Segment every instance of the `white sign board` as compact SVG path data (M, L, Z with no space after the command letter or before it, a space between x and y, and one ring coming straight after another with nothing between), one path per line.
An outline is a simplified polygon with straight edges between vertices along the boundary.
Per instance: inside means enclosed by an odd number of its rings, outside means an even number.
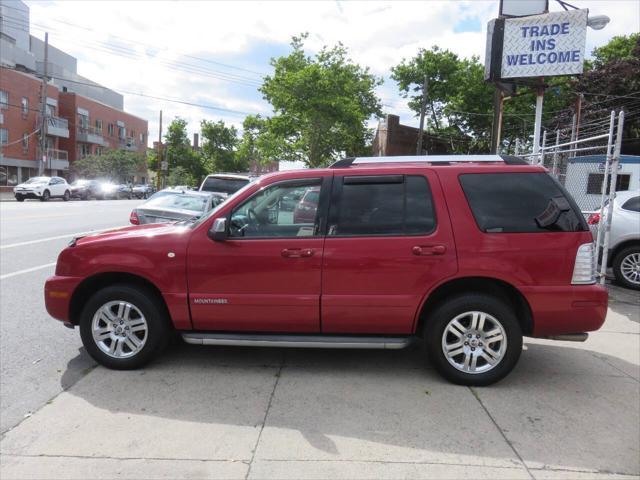
M168 161L161 161L161 170L165 171L168 170Z
M519 16L536 15L546 13L548 10L548 0L501 0L500 5L500 16Z
M588 9L557 12L540 15L505 20L501 78L517 78L581 74L583 69Z

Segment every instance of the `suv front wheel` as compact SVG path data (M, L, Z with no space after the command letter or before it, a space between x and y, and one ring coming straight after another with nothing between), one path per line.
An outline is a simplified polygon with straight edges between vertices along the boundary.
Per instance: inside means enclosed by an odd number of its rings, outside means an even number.
M498 298L483 294L467 294L453 297L439 304L428 317L425 332L425 345L430 359L440 373L447 379L457 384L479 386L489 385L503 378L513 369L519 358L522 348L522 333L520 325L511 307Z
M91 297L83 309L80 319L80 330L82 341L89 354L99 363L109 368L122 370L139 368L154 358L166 345L169 338L169 323L153 294L145 289L125 284L120 284L104 288Z

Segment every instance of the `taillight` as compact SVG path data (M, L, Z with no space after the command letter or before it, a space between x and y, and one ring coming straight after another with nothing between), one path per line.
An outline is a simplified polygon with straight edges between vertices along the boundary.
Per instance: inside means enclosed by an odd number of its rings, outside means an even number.
M596 271L595 254L594 245L592 241L591 243L582 244L578 249L576 255L574 266L572 281L571 283L576 285L593 284L596 282L595 275Z
M131 224L135 225L139 225L140 223L136 210L133 210L130 215L130 217L129 219Z
M596 225L599 223L600 219L600 213L592 213L588 218L587 223L590 225Z

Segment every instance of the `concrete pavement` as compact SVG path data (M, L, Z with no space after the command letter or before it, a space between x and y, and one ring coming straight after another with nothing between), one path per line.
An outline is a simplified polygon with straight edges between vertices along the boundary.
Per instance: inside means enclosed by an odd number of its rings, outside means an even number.
M117 372L94 366L80 346L77 331L69 331L45 315L41 298L42 282L51 270L44 269L11 277L12 282L1 282L0 349L2 356L0 478L540 478L639 478L640 470L640 294L612 287L610 310L604 328L582 344L527 339L519 365L505 380L489 388L469 388L451 385L438 376L416 347L400 351L353 351L222 348L174 344L158 361L139 371ZM47 242L48 257L32 244L1 250L3 276L37 262L54 261L63 239ZM83 225L94 227L93 219L127 221L129 202L113 202L113 219L106 210L91 217L89 205L81 209ZM13 245L27 241L8 230Z

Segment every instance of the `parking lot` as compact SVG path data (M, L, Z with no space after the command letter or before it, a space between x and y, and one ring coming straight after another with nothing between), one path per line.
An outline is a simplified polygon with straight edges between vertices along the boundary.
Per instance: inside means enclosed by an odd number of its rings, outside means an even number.
M527 339L518 367L503 381L488 388L457 387L442 380L422 356L420 345L401 351L354 351L201 347L176 343L158 361L139 371L117 372L96 366L82 348L78 333L49 318L44 308L42 289L45 278L53 273L56 256L74 234L127 224L129 211L141 201L0 203L0 425L0 477L7 478L564 478L638 478L640 472L640 294L612 286L607 322L584 343L555 342Z

